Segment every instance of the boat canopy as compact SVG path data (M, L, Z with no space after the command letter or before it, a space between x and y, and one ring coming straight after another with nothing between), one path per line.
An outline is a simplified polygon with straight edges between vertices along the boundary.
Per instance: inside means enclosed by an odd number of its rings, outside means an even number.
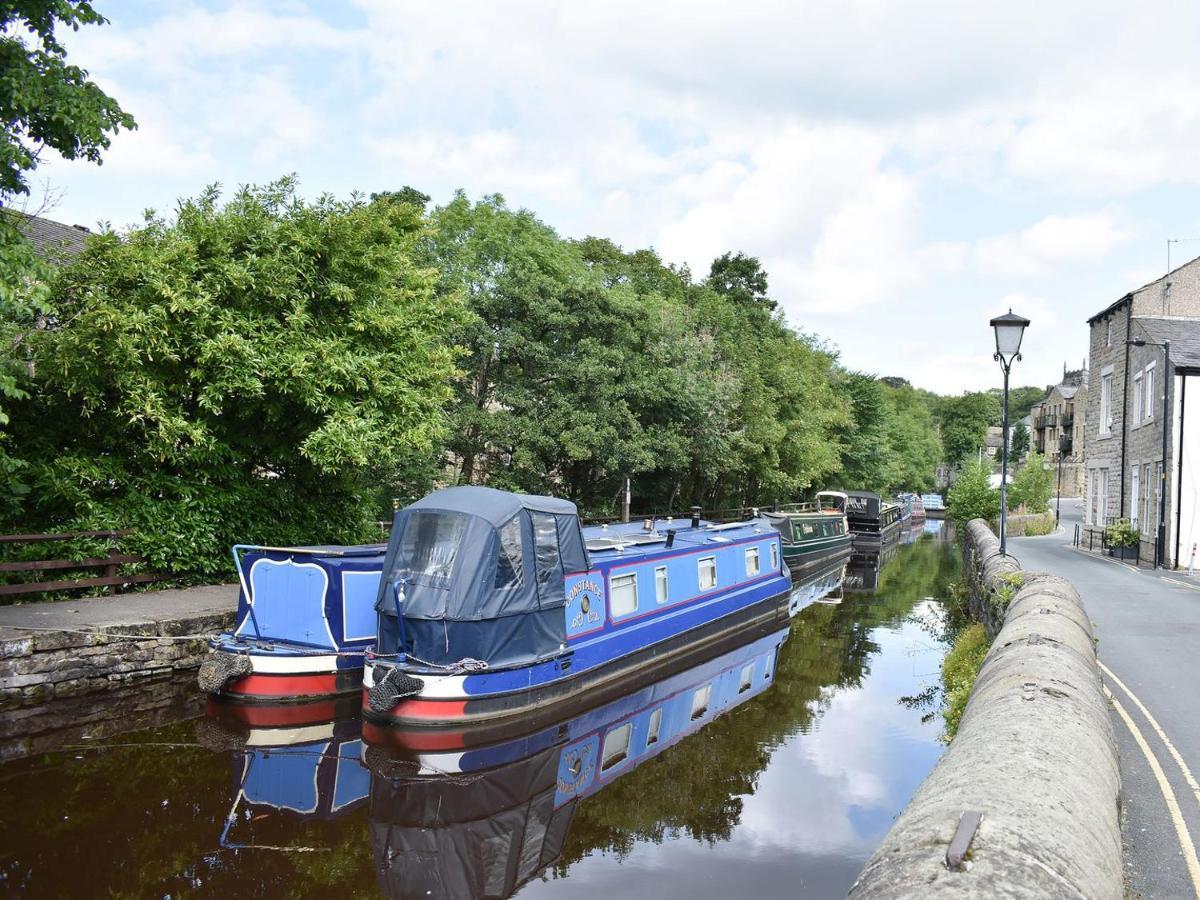
M564 575L590 568L576 509L571 502L549 497L517 494L479 486L464 486L439 490L395 513L376 609L380 616L380 645L390 632L398 642L397 613L403 617L410 655L441 664L471 657L496 665L524 662L558 648L565 639L564 616L559 610L565 605ZM457 629L445 623L462 623Z

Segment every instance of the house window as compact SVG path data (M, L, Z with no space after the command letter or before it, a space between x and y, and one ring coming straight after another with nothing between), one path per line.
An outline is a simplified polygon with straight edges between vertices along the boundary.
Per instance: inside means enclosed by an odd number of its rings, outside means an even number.
M780 567L779 554L779 549L778 544L773 542L770 546L772 570L775 571L779 571Z
M1112 344L1112 324L1111 320L1106 320L1106 346L1111 348Z
M1155 492L1151 478L1151 464L1147 463L1143 465L1142 482L1142 492L1144 496L1142 522L1142 531L1152 533L1157 524L1157 520L1152 515L1154 505L1153 498Z
M702 558L698 561L699 581L699 587L701 591L714 589L717 585L717 574L715 557L710 556Z
M632 727L632 723L627 723L607 733L605 737L602 753L601 772L609 769L628 758L628 752Z
M1147 366L1145 373L1145 389L1144 412L1145 419L1148 421L1154 419L1154 410L1155 406L1154 397L1154 363Z
M1112 398L1113 378L1112 373L1103 374L1101 385L1099 431L1101 435L1111 434L1112 418Z
M637 579L636 572L612 577L610 583L610 611L613 618L628 615L637 610Z
M1155 464L1155 488L1154 493L1155 499L1154 522L1154 527L1157 528L1162 516L1162 510L1163 474L1163 464L1160 462Z
M712 685L707 683L706 685L694 692L692 700L691 719L694 720L699 718L705 714L708 710L711 697Z
M1140 465L1134 464L1131 471L1131 493L1130 516L1130 524L1136 529L1139 517L1139 503L1140 497L1139 486Z
M669 597L668 586L668 574L666 565L655 568L655 586L656 602L660 604L666 603Z
M1133 410L1132 421L1134 428L1143 421L1143 403L1142 380L1142 374L1138 373L1134 378L1133 389Z
M648 722L648 729L646 743L647 747L659 742L663 712L662 706L654 710L650 715Z
M754 663L749 663L741 671L739 689L739 693L743 693L751 688L753 679Z
M745 555L745 565L747 577L753 577L758 575L761 571L759 547L746 548Z

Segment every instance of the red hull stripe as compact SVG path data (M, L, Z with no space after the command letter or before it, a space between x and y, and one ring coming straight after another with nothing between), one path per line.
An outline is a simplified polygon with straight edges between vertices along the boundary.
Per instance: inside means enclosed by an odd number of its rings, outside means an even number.
M289 697L331 695L337 693L337 675L333 673L321 674L254 674L235 680L224 689L223 693L231 696L244 697Z
M255 705L221 704L219 714L230 716L252 727L260 728L283 727L323 723L333 720L337 714L337 702L331 699L311 703ZM215 708L210 701L210 711Z
M412 751L439 751L465 749L466 743L462 733L456 731L428 730L415 731L409 730L400 730L393 727L380 726L364 721L362 725L362 735L366 742L373 745L384 745L397 747Z
M387 712L388 718L403 720L445 720L459 718L465 716L466 700L448 700L450 701L410 699L400 701ZM367 704L367 692L364 688L363 695L364 709Z

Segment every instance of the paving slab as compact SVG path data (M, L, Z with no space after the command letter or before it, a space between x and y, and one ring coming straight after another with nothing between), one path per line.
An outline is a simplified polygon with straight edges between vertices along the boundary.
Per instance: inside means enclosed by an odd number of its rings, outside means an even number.
M22 629L101 629L155 624L229 613L236 609L239 586L235 584L209 585L186 588L135 592L98 597L39 603L29 603L0 607L0 638L10 638Z

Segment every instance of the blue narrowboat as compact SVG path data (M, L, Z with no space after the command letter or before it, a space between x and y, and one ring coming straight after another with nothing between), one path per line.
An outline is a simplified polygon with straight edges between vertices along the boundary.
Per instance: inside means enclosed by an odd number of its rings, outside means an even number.
M363 726L368 745L376 737L390 746L369 746L365 757L371 770L369 823L382 892L391 897L505 898L541 873L561 855L578 804L769 688L774 682L779 651L788 636L787 620L773 630L757 631L739 645L658 680L638 680L615 699L526 734L480 746L450 747L440 751L395 749L394 728Z
M241 587L234 629L214 637L199 673L200 686L212 695L231 700L258 702L305 702L346 693L357 694L361 689L364 653L375 643L376 614L374 609L387 545L278 548L240 545L232 549Z
M396 513L377 600L378 636L375 650L367 655L364 679L364 715L372 721L445 727L491 719L520 717L597 692L646 667L697 646L710 645L750 625L786 614L791 586L782 557L779 532L763 518L721 525L693 518L582 528L572 502L466 485L438 491Z

